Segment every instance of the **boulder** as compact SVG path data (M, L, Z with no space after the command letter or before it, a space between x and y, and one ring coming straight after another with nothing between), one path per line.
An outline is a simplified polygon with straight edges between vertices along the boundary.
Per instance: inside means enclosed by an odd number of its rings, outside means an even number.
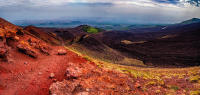
M76 79L82 75L83 69L79 67L71 67L71 66L67 68L66 71L65 76L68 77L66 78L70 80L73 79L71 80Z
M18 50L23 53L30 56L30 57L37 58L38 55L37 55L36 51L35 51L29 47L25 45L21 44L17 45Z
M55 78L55 74L53 73L51 73L49 77L49 78L53 79L51 78Z
M5 30L1 28L0 29L0 38L4 38L5 34Z
M58 55L66 55L67 53L67 51L63 49L59 49L61 50L58 50Z
M0 41L0 58L4 59L2 60L7 60L8 49L3 41Z
M50 85L49 92L50 90L50 95L76 95L76 93L74 93L76 90L80 88L81 89L85 89L81 87L83 86L80 86L80 85L79 81L75 81L71 82L73 81L67 81L65 80L61 82L54 82L54 83Z
M47 45L41 44L40 44L38 49L41 50L39 51L47 55L50 55L49 51L50 53L50 49Z
M15 35L14 40L19 41L20 39L17 35L16 37Z
M6 38L14 38L16 36L16 32L13 30L7 30L7 32L5 34Z
M17 29L17 30L16 34L19 35L24 35L24 33L23 29Z
M46 55L50 55L49 51L50 53L50 48L45 44L35 39L31 39L31 37L28 41L29 45L39 50L41 51L39 52L46 54Z
M1 48L0 46L0 58L2 58L6 60L6 57L8 56L6 56L8 52L9 51L5 48Z

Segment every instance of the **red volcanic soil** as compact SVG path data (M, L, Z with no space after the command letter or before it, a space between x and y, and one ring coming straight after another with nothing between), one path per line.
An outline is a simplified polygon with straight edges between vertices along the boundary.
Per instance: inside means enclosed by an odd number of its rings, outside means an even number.
M105 90L101 92L110 93L114 91L111 88L108 92L107 86L113 85L117 90L119 92L129 93L133 92L133 84L128 75L117 73L113 71L107 71L100 68L95 64L89 61L66 49L62 46L54 46L50 45L51 41L56 40L53 39L46 41L43 39L49 38L49 35L43 34L45 35L39 35L44 33L38 30L33 27L29 27L30 30L26 28L25 30L6 21L0 18L0 94L3 95L46 95L50 94L49 91L50 85L54 82L59 81L63 81L64 78L70 81L69 85L73 89L71 90L67 89L67 93L78 93L81 89L77 90L75 86L75 89L73 86L74 82L80 89L79 85L86 87L90 87L96 90L92 92L99 91L100 88ZM78 82L71 81L70 82L71 78L81 82L80 78L86 81L83 82L92 82L93 79L98 80L98 83L90 84L82 84ZM129 88L129 83L131 83L131 90L126 90L123 88ZM114 81L109 81L111 79Z
M36 36L31 32L34 32L40 33L42 32L32 31L24 30L20 27L14 25L10 23L5 20L0 18L0 95L47 95L49 94L49 90L50 84L56 81L60 81L64 79L65 77L65 73L67 66L68 63L71 62L79 64L88 62L84 59L80 57L76 54L67 50L62 46L53 46L47 43ZM43 37L49 37L48 33L47 35L40 35ZM61 48L62 52L58 54L58 53ZM50 78L51 74L55 75ZM67 54L65 54L65 49L66 51ZM63 52L64 49L64 54Z
M1 95L48 95L49 93L49 87L52 82L56 79L59 81L63 80L66 69L69 62L78 63L86 63L86 60L69 51L67 51L67 55L57 55L57 50L64 47L53 47L53 51L51 56L48 56L42 55L36 60L29 57L23 54L14 52L12 52L16 54L11 54L13 59L13 63L7 64L9 63L1 63L0 66L0 91ZM55 73L55 78L49 78L49 77L51 73Z

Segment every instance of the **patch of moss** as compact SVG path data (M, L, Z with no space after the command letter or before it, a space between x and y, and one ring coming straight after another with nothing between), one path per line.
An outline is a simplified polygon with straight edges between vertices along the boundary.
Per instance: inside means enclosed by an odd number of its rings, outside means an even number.
M172 89L176 91L179 90L179 87L174 85L170 87Z
M191 76L189 80L191 82L196 83L200 80L200 76L198 75L194 76Z
M144 85L146 86L151 85L155 85L158 84L154 81L149 81L149 82Z
M200 90L196 90L198 91L190 91L190 95L200 95Z
M88 61L91 61L90 58L89 58L86 56L82 57Z
M101 29L96 28L89 26L84 26L83 29L84 32L92 33L96 33L101 32Z
M98 33L98 30L96 28L90 27L89 27L87 31L89 33Z

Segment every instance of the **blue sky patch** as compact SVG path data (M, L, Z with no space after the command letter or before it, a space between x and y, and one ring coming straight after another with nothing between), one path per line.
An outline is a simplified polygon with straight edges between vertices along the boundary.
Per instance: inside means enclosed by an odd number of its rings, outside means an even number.
M179 0L152 0L152 1L160 3L164 3L173 4L178 4L179 2Z

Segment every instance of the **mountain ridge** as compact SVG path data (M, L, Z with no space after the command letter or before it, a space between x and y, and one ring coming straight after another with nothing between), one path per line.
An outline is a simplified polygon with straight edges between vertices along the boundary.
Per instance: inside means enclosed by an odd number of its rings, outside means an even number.
M61 28L46 28L31 26L24 28L10 24L2 27L8 27L0 29L0 33L4 34L0 36L0 94L3 95L61 95L93 95L97 94L108 95L114 94L118 95L131 94L147 95L166 94L176 95L181 94L191 94L200 93L199 88L200 75L198 63L194 67L176 68L181 64L177 64L176 58L187 59L183 62L198 60L199 46L199 32L198 24L192 24L193 28L189 29L192 25L190 24L188 29L181 32L173 31L173 35L167 30L164 32L153 32L158 34L148 33L139 33L116 31L104 31L97 33L90 33L86 32L80 27L59 29ZM158 67L151 66L155 60L156 58L158 63L167 61L174 62L175 68L161 68L162 64L158 64ZM142 63L132 59L137 58L143 61L142 58L146 58L144 63L148 63L149 67L145 66L138 66L135 62ZM131 63L129 64L123 64L119 65L120 57L117 56L123 56L125 63ZM111 59L115 61L106 62L105 60L98 60L99 57L106 59ZM54 45L52 41L57 40L56 38L60 38L58 40L61 44ZM176 55L170 55L169 49L176 51ZM81 49L78 52L74 50L76 46ZM131 57L131 54L135 55L137 57ZM165 61L159 61L164 57ZM89 55L85 54L88 50ZM155 55L160 53L163 55ZM180 56L182 54L186 54L187 56L184 55ZM181 51L191 52L187 53ZM128 53L130 54L121 54L123 53ZM18 28L21 29L19 32Z
M200 19L198 18L193 18L188 20L187 20L180 23L181 24L186 24L199 23L200 21Z

